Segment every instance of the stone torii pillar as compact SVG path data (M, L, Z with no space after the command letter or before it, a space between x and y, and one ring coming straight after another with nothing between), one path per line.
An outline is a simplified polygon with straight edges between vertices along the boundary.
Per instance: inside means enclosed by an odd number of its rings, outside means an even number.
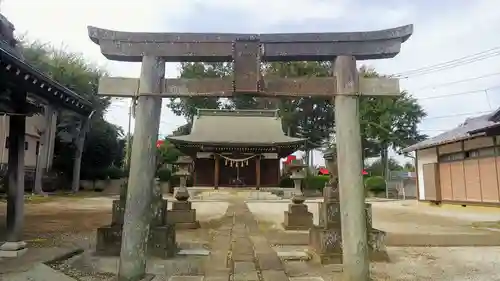
M152 218L151 207L153 200L153 193L156 163L156 145L160 122L162 98L154 93L161 93L165 72L165 62L162 58L151 56L143 56L142 61L140 83L138 91L138 103L136 111L134 138L132 149L125 210L118 276L119 280L130 281L140 280L145 275L146 263L146 246L149 234L150 223Z

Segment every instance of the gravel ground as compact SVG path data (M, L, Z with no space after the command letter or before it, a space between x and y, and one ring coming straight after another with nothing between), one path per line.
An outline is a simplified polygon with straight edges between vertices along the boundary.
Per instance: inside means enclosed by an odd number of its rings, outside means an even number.
M463 281L500 280L500 247L388 247L391 263L373 263L373 275L376 280L440 280ZM43 202L26 204L26 210L24 235L31 247L44 247L68 243L81 245L85 248L92 247L95 229L110 222L111 218L111 202L115 197L95 197L93 198L72 198L68 200L60 198ZM479 211L473 208L453 209L435 208L409 201L373 202L374 226L390 232L405 234L467 234L476 232L471 225L488 221L500 221L500 210L489 211L485 209ZM287 209L288 201L282 203L270 202L249 202L248 207L258 220L280 224L283 220L283 212ZM204 221L216 219L226 212L228 202L194 202L193 207L197 209L197 214L200 220ZM0 202L0 241L5 218L5 203ZM109 275L94 278L81 272L79 280L84 281L105 280ZM317 223L317 202L312 202L307 204ZM71 269L63 264L52 265L71 275ZM230 193L207 196L213 199L224 200ZM196 240L198 235L194 233L192 237L186 233L186 239ZM204 228L212 228L208 223Z
M479 247L415 248L407 247L403 248L389 247L388 251L392 261L391 263L376 263L372 265L372 274L375 280L427 281L429 280L452 281L489 281L500 280L500 247Z
M388 247L391 263L376 263L372 264L375 280L442 280L458 281L469 280L473 281L500 280L500 247ZM415 234L415 239L422 239L423 235L444 235L449 234L462 240L467 240L467 235L487 233L484 231L476 229L472 225L479 222L500 220L500 212L496 209L487 209L463 208L451 209L431 207L411 201L388 201L372 203L373 213L373 223L375 227L388 232L406 236ZM271 227L278 229L283 219L288 206L288 202L279 203L247 202L249 208L260 221L273 224ZM318 210L316 201L308 204L309 211L313 213L315 222L318 222Z

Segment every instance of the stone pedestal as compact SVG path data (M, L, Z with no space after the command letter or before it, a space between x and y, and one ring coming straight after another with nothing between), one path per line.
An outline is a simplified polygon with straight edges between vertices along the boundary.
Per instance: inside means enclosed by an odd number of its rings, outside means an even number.
M15 242L6 242L1 245L0 246L0 258L16 258L26 253L27 249L27 247L26 249L27 243L23 241L19 241Z
M313 225L313 213L309 212L307 207L304 203L298 204L293 203L289 205L288 211L285 211L285 214L283 226L286 230L309 230Z
M148 241L148 248L147 253L148 255L164 259L174 256L178 249L176 244L175 229L174 225L166 223L167 207L167 200L162 199L160 186L157 181L155 188L154 200L151 212L151 222ZM120 200L113 200L112 219L111 224L97 229L97 233L96 254L106 256L119 256L121 248L122 232L125 211L127 182L121 187Z
M168 214L167 216L169 224L175 224L175 227L179 229L195 229L200 227L199 223L196 219L196 210L191 208L191 202L187 201L177 201L172 203L172 210L168 210Z
M324 202L320 203L319 210L319 225L311 228L309 232L309 251L315 261L324 264L333 263L338 264L342 264L342 237L341 214L337 173L337 166L335 154L331 152L325 154L325 158L330 174L330 179L323 191L323 196ZM384 241L385 237L385 232L372 228L372 213L371 204L365 204L365 214L367 230L367 237L370 259L378 261L388 261L388 257Z
M341 221L340 205L337 185L331 179L330 182L323 190L323 196L324 202L320 203L319 208L319 225L311 228L309 232L309 249L314 261L324 264L342 264L342 244Z

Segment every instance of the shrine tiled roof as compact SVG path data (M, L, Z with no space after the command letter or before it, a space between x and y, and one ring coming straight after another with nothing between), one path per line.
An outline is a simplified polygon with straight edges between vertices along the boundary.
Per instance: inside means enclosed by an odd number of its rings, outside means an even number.
M500 126L500 108L495 111L491 113L486 114L475 117L467 118L465 122L454 128L450 130L403 149L403 152L409 152L414 151L445 144L459 141L471 138L475 136L480 135L485 131L492 128Z
M304 145L305 139L290 137L285 135L282 128L281 120L276 110L220 110L198 109L198 114L193 118L193 122L190 134L181 136L174 136L167 138L174 143L182 143L222 145L272 146L287 145Z
M0 16L0 74L2 74L3 79L12 81L17 86L28 92L34 96L42 99L49 103L74 112L87 116L93 111L93 106L89 101L51 78L25 60L17 41L13 36L14 27L12 23L7 20L1 13Z

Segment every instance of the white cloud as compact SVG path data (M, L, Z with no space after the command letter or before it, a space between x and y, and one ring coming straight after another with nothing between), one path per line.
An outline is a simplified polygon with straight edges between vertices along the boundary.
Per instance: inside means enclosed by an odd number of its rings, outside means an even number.
M308 20L331 19L339 17L345 14L348 2L343 0L330 0L326 1L316 0L307 1L299 0L240 0L236 1L220 0L213 0L209 1L199 0L195 0L192 6L199 5L204 5L225 10L233 10L247 15L247 20L251 19L254 29L259 29L262 27L284 23L297 22L304 22Z
M345 19L353 20L354 16L374 29L391 27L409 23L415 23L415 33L403 46L401 54L394 59L366 62L382 73L394 73L432 65L495 47L500 45L500 39L497 35L500 27L500 5L497 1L477 0L472 2L460 1L451 9L445 8L425 2L413 2L407 5L391 6L391 0L374 8L366 8L361 1L332 0L328 1L320 0L303 1L295 0L242 0L238 1L218 0L205 1L199 0L145 0L139 1L97 0L79 1L55 0L6 0L1 10L15 25L19 32L29 31L29 37L58 45L64 43L71 50L81 52L94 61L106 66L114 76L138 77L140 64L134 63L107 62L99 52L99 48L87 38L86 25L120 30L137 31L180 31L169 28L177 22L196 21L192 16L197 7L220 8L220 13L213 18L207 17L202 20L223 21L225 12L245 15L240 21L253 24L258 32L274 31L281 24L307 24L312 21L333 22L332 27L323 30L353 31L352 26L338 24ZM483 61L432 74L403 80L401 85L419 98L487 88L500 84L500 75L459 84L433 89L418 90L424 87L500 71L500 56ZM500 106L500 91L492 91L488 100L484 92L441 99L420 100L430 117L488 110ZM466 116L452 118L426 119L420 127L428 134L438 134L438 130L447 129L463 121ZM107 119L126 128L127 112L127 102L117 102L109 111ZM167 133L183 122L182 118L176 117L165 109L160 133ZM167 76L177 76L177 65L167 65ZM240 24L236 23L231 23L236 30ZM316 154L315 159L320 160L321 156ZM200 30L204 23L200 20Z

